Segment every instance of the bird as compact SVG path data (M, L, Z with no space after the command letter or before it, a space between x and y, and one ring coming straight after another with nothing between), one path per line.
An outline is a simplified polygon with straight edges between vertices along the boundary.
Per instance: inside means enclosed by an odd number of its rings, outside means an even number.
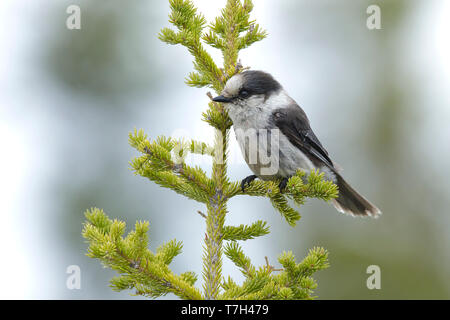
M285 189L288 181L299 169L308 173L312 170L318 170L324 173L325 178L337 185L339 193L332 203L339 212L354 216L367 216L376 218L381 215L381 211L373 204L351 187L341 175L342 169L331 158L311 128L310 122L305 112L272 75L266 72L257 70L245 70L229 78L219 96L212 98L214 102L222 103L232 121L235 135L246 162L254 174L249 176L242 180L241 187L244 192L246 187L257 178L265 181L280 179L279 187L281 192Z

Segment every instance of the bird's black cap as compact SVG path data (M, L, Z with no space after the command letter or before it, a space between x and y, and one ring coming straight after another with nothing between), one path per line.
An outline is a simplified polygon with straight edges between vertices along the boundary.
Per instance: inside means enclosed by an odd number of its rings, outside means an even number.
M281 89L281 85L268 73L261 71L252 70L248 70L241 74L244 78L243 88L252 94L270 94L277 91Z

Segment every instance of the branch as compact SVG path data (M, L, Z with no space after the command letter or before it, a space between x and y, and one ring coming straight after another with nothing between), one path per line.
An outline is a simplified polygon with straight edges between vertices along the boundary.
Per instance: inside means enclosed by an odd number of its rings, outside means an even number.
M201 42L202 32L205 26L206 22L205 18L201 15L197 14L197 10L190 0L169 0L171 11L170 18L170 22L178 28L178 33L168 28L162 29L159 35L159 39L169 44L175 45L178 44L185 46L194 58L194 68L198 73L197 75L191 74L186 82L188 85L197 86L206 86L207 82L216 92L220 92L224 85L222 72L217 66L207 51L203 47Z
M155 142L150 142L142 130L137 131L135 128L134 133L129 133L129 144L145 155L135 158L130 164L135 173L147 178L164 187L169 188L178 193L200 202L205 203L209 202L211 196L214 192L214 183L201 168L197 167L194 168L187 165L183 162L183 149L177 149L177 142L169 138L159 137ZM205 144L194 141L191 141L192 150L198 152L211 152L211 149ZM177 162L173 162L172 152L176 153Z
M267 181L255 180L242 191L241 182L235 182L228 187L226 194L229 198L239 195L244 195L268 197L274 207L286 220L291 226L295 226L296 222L300 219L300 214L288 204L288 199L291 199L299 206L304 204L306 198L316 198L328 201L338 196L338 188L333 182L324 179L324 173L321 173L317 170L312 170L307 178L305 172L298 170L295 175L290 178L284 191L280 193L278 185L280 181ZM306 183L302 180L307 179Z
M169 293L173 293L181 298L188 299L202 299L201 294L193 285L193 280L197 277L191 272L179 276L174 274L168 266L175 256L181 252L182 244L174 240L163 245L159 248L155 256L148 248L148 222L137 222L134 230L124 238L123 234L126 226L124 222L116 220L110 220L101 209L93 208L85 213L87 221L84 225L82 235L89 243L87 256L98 259L106 266L120 273L121 277L116 277L111 280L111 285L114 290L119 291L132 288L136 288L136 294L154 297L158 297Z
M247 226L242 224L238 227L230 226L225 226L223 229L223 239L231 241L239 241L237 240L243 241L251 239L269 234L269 227L267 226L267 222L259 220L249 226Z

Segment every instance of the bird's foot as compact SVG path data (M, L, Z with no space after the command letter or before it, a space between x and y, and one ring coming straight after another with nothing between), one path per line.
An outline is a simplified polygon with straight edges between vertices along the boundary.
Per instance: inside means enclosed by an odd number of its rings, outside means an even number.
M289 178L283 178L279 184L279 189L281 194L285 189L289 180Z
M241 183L241 189L243 193L245 190L246 185L250 184L253 181L258 177L256 175L252 175L250 176L249 176L243 179Z

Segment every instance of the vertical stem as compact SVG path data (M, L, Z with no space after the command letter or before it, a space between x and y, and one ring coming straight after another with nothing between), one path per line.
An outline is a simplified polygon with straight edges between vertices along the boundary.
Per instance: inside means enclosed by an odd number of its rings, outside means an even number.
M213 161L212 178L216 187L215 194L210 200L206 222L207 224L206 231L204 261L203 267L205 299L216 299L219 293L222 275L222 231L227 211L227 200L224 196L224 191L228 183L226 158L228 145L228 128L224 127L216 130L215 142L214 146L215 150L215 156ZM234 0L228 0L225 8L224 15L225 19L228 23L225 34L226 47L222 50L224 61L224 67L225 75L231 76L235 71L238 54L236 42L239 35L239 31L238 26L234 23L237 12L237 6L241 7L241 2ZM220 111L224 117L227 117L223 109Z
M238 59L237 40L239 33L239 29L237 25L232 22L225 30L225 40L226 46L224 50L223 49L224 67L225 72L229 77L235 72L236 64ZM233 6L237 4L232 1L228 1L225 10L225 14L230 22L234 21L236 9ZM239 6L241 5L239 0Z
M216 186L215 193L207 207L205 247L203 268L205 299L216 299L219 293L222 276L222 243L223 239L222 232L227 211L226 204L227 200L224 196L224 189L227 183L227 175L226 157L228 141L227 130L216 130L215 143L215 154L213 162L212 174L212 178Z

